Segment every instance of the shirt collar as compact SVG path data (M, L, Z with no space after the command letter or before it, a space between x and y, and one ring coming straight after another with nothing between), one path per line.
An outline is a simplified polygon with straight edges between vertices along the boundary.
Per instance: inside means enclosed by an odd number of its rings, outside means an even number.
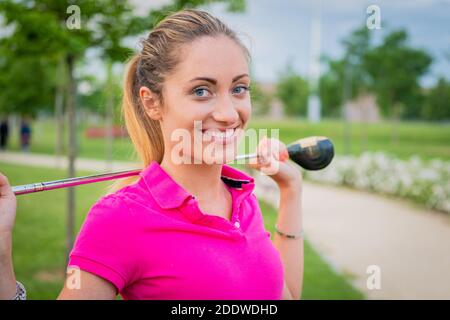
M194 196L189 193L170 176L160 165L157 161L153 161L143 170L139 174L144 181L148 189L159 206L164 209L169 209L181 206L187 198L191 198ZM239 192L241 197L251 194L254 188L254 178L247 174L228 165L222 165L221 178L227 185L235 189Z

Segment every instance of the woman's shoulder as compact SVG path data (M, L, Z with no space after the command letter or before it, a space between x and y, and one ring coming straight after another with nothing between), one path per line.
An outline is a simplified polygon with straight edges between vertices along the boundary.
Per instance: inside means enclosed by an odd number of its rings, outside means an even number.
M91 206L87 215L87 220L91 220L95 218L96 221L107 220L111 220L111 218L119 218L128 214L128 208L126 204L126 201L122 195L117 193L110 193L102 196Z
M142 212L140 205L142 204L146 204L147 213L153 209L147 205L152 202L149 201L148 194L142 186L142 182L139 180L131 184L124 186L117 190L106 194L102 196L92 205L89 213L95 215L121 216L128 218L133 215L136 215Z

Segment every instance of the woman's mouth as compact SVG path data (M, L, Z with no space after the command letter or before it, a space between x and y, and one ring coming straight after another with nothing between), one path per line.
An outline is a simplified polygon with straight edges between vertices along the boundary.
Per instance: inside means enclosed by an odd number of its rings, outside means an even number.
M216 143L226 144L232 142L237 138L237 134L239 130L238 127L234 127L236 128L216 129L218 128L204 129L202 131L202 140L207 142L211 142L212 141Z

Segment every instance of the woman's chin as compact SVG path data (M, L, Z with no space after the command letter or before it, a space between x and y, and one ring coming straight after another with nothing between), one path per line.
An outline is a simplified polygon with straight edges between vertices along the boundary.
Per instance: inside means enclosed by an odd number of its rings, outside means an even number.
M235 159L237 155L237 151L235 147L231 146L230 146L226 148L221 148L221 147L208 150L204 150L202 156L201 163L206 164L223 164L231 162Z

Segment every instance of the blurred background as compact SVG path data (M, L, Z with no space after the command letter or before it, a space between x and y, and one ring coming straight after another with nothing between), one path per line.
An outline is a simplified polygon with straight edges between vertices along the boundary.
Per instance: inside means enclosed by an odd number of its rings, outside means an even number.
M183 8L200 8L217 16L237 32L252 54L251 72L253 116L250 127L260 129L279 129L279 139L287 144L300 138L315 135L326 136L334 142L336 155L330 166L318 172L303 172L303 213L306 236L303 299L450 299L450 0L380 1L346 0L342 1L284 0L139 0L117 1L1 0L0 6L0 170L15 185L135 167L138 161L120 115L122 77L127 59L140 49L138 43L165 15ZM14 260L17 278L26 285L30 299L55 299L63 285L67 256L76 235L90 207L104 194L111 183L106 182L18 197L17 220L14 237ZM252 171L257 181L256 193L260 201L267 229L272 232L278 204L277 190L268 178Z

